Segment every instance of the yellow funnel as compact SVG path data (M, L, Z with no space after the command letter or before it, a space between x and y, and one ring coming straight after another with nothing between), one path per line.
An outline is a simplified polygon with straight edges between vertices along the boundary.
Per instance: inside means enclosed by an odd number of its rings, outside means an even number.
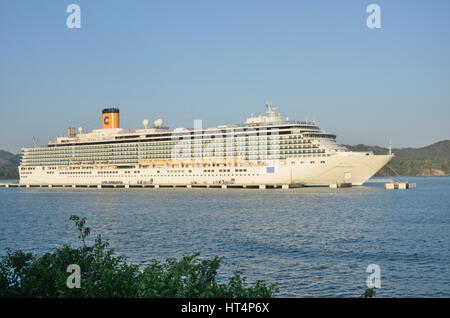
M102 112L102 129L106 129L119 128L120 126L119 117L119 109L117 108L104 108Z

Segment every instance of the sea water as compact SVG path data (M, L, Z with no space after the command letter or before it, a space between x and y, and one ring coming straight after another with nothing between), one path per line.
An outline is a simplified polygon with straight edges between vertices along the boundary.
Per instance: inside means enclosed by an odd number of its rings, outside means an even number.
M77 244L77 234L68 217L73 214L86 217L94 237L97 233L109 240L116 253L135 263L145 264L152 259L160 260L200 252L202 257L224 256L224 266L221 273L224 277L233 271L240 271L251 283L259 279L280 284L278 296L293 297L357 297L366 289L367 267L375 263L381 268L381 287L377 292L378 297L450 297L450 177L437 178L410 178L410 182L417 182L417 190L386 190L379 184L344 189L306 188L284 190L280 189L140 189L0 188L0 255L4 255L8 249L20 249L38 254L52 250L64 243Z

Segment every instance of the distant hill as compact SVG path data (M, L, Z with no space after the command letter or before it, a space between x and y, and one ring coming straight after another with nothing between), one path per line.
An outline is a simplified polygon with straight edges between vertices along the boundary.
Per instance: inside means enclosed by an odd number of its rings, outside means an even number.
M396 171L399 175L408 176L450 176L450 140L444 140L426 147L420 148L401 148L393 149L395 158L377 174L381 176L394 176ZM8 152L0 150L0 179L18 179L18 172L17 168L20 161L20 156ZM377 146L370 146L359 144L361 145L346 145L347 148L353 151L372 151L376 154L387 154L389 149Z
M20 160L20 156L1 150L0 151L0 179L17 179L19 178L18 171L17 167L18 167Z
M395 156L393 160L384 168L377 175L388 176L395 175L394 171L403 176L450 176L450 140L446 140L421 148L404 148L392 149ZM389 149L376 146L359 145L347 146L346 147L353 151L372 151L376 154L386 154Z

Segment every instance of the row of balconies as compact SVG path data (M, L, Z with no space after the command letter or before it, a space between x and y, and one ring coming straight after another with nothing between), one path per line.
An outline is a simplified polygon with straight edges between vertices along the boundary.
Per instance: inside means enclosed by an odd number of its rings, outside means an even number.
M41 160L45 159L66 160L82 158L109 158L113 157L126 158L134 158L138 156L147 155L152 155L169 154L173 152L171 148L170 150L154 152L142 152L138 153L134 152L128 152L120 154L113 153L105 154L100 154L98 153L89 155L89 156L79 154L71 156L57 155L51 155L27 156L23 157L23 160ZM306 153L315 152L322 153L326 151L323 149L311 149L312 147L301 148L297 147L287 146L273 147L261 148L256 146L254 147L247 147L247 149L219 150L212 148L210 152L237 153L246 153L251 151L255 151L258 153L265 150L268 151L279 151L283 152L292 150L296 150L301 153ZM201 153L205 153L205 148L201 151L189 151L194 154ZM187 152L181 149L180 148L181 152Z
M42 160L34 159L26 160L22 160L23 164L52 164L70 164L74 162L81 161L109 161L113 160L119 162L136 162L138 159L137 157L114 157L108 156L106 157L89 157L75 158L71 160L47 159ZM283 151L281 152L269 152L265 154L261 153L238 153L214 155L214 156L211 153L211 157L234 156L246 157L250 156L254 157L268 155L274 156L297 155L303 156L318 155L327 156L322 152L316 152L300 153L296 151ZM139 156L139 159L165 159L169 159L173 156L170 154L161 154L155 155ZM180 155L193 158L202 158L206 156L202 153L200 154L195 153L193 154L187 154L183 153Z
M105 149L109 152L111 148L133 148L145 146L155 144L160 144L173 145L184 140L176 140L160 141L150 142L143 144L138 143L126 144L106 144L90 146L70 146L54 148L38 147L40 148L24 148L23 151L26 152L46 152L50 149L55 151L64 150L69 152L76 148L76 149L91 150ZM233 142L241 143L242 139L246 140L247 143L249 138L250 140L257 139L262 139L263 141L272 140L280 140L280 143L287 139L298 139L297 142L308 143L311 141L303 139L301 135L270 135L266 136L235 137ZM208 140L208 144L213 139L191 139L187 142L194 143L201 143L206 141L204 140ZM227 138L220 138L220 143L227 142Z
M49 165L56 166L64 166L74 164L83 163L96 164L100 163L105 164L136 164L139 162L136 160L132 160L128 161L120 160L108 159L110 160L81 160L74 162L63 161L55 162L45 162L41 161L37 162L23 162L22 165L35 166ZM286 159L288 154L256 155L248 155L242 156L242 160L261 160L282 159ZM298 157L325 157L330 156L325 154L320 155L316 154L303 154ZM182 157L177 159L184 160L188 160L196 157L193 156L189 157ZM161 156L156 159L170 159L170 156ZM153 159L155 158L140 158L143 159ZM199 158L204 158L203 156Z
M113 150L111 151L101 150L93 152L84 152L77 151L65 152L61 152L57 153L47 152L40 154L30 154L27 156L40 157L44 156L50 157L54 157L58 156L65 157L68 155L73 155L75 156L85 154L94 154L94 155L106 153L109 154L113 153L124 154L134 154L137 152L141 152L159 150L172 150L174 147L163 147L159 146L159 147L146 148L142 148L138 150L132 150L134 151L126 150ZM270 149L276 148L285 149L303 149L318 148L318 145L310 145L312 144L305 145L290 143L275 145L268 145L267 148ZM245 146L245 148L255 149L265 149L260 146L267 146L261 143L262 144L250 144ZM217 148L219 147L214 147L214 143L201 147L202 149L213 148ZM244 148L243 147L236 146L232 148ZM185 147L188 148L198 148L196 147Z

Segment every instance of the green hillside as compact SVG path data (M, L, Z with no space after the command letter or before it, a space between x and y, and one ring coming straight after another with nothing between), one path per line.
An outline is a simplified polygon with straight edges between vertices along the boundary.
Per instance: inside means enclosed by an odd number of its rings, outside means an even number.
M20 159L19 155L15 155L11 153L1 150L0 151L0 179L18 179L18 170L17 168L19 164Z
M393 149L395 157L389 164L378 173L378 175L387 176L395 175L392 169L396 171L399 174L405 176L446 176L450 175L450 140L444 140L426 147L420 148L403 148ZM389 149L376 146L356 145L354 146L347 146L350 150L357 151L372 151L376 154L387 154Z

